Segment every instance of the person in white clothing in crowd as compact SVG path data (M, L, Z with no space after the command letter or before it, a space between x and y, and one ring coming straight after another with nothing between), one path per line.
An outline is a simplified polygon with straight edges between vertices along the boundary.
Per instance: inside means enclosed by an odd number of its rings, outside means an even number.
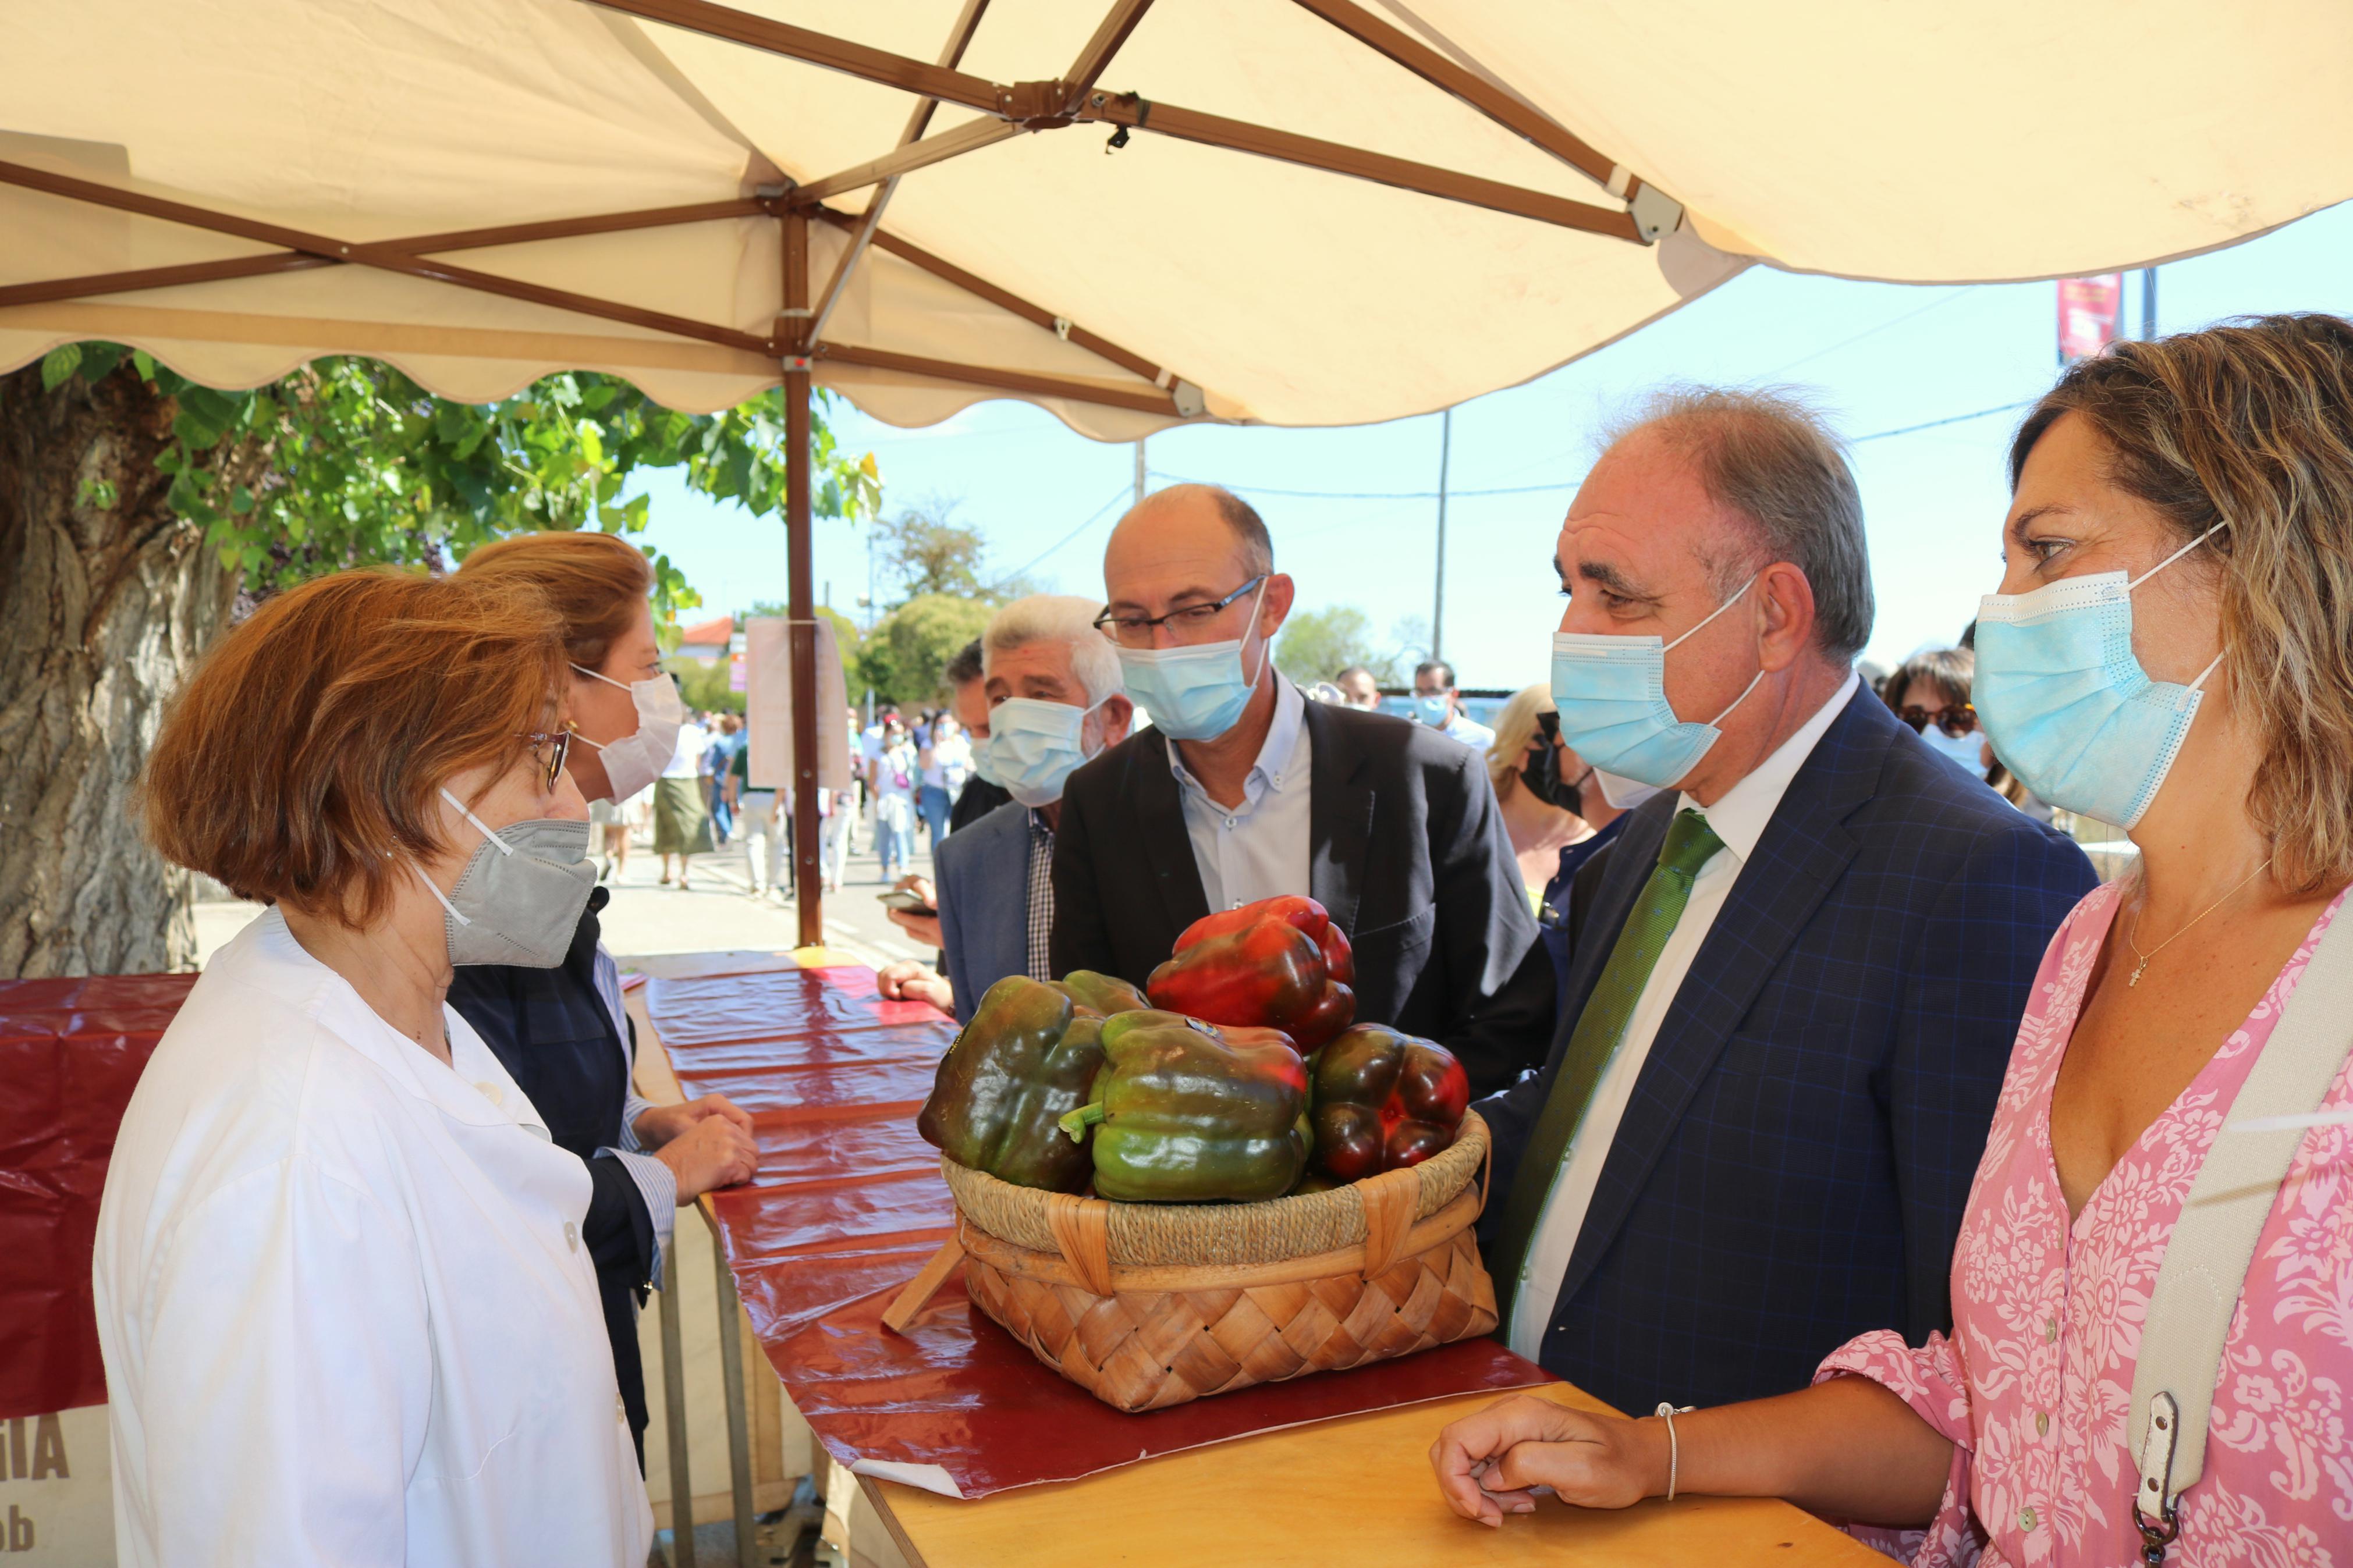
M1482 752L1491 749L1494 742L1494 731L1471 719L1462 707L1451 665L1435 658L1418 665L1414 678L1415 720Z
M354 571L315 582L268 602L211 654L177 699L148 763L145 829L166 857L273 906L213 958L153 1056L122 1118L94 1242L93 1299L109 1391L118 1554L129 1568L197 1563L642 1565L653 1535L582 1226L593 1184L480 1037L443 999L457 963L557 964L594 887L584 800L563 771L570 738L558 721L568 675L562 624L542 593L518 582Z

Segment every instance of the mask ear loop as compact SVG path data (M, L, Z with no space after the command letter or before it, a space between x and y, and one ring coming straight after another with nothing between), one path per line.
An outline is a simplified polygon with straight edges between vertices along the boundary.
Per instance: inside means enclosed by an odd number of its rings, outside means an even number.
M2194 691L2200 690L2207 680L2221 664L2229 650L2225 647L2194 680L2189 684L2188 689Z
M2228 526L2229 520L2225 519L2179 548L2139 576L2132 579L2126 585L2126 592L2130 592L2204 542Z
M483 835L488 841L498 847L504 856L515 853L513 847L506 843L444 786L439 791L441 796Z
M459 926L470 926L472 922L454 907L450 900L426 874L421 867L411 861L412 868L438 902L441 904L448 917Z
M1761 574L1762 568L1707 616L1662 648L1662 653L1670 651L1729 609L1742 598Z
M1271 636L1262 640L1261 666L1250 678L1250 684L1253 690L1264 673L1271 656ZM1271 584L1271 571L1262 580L1253 600L1251 625L1255 628L1259 612L1261 607L1264 595Z

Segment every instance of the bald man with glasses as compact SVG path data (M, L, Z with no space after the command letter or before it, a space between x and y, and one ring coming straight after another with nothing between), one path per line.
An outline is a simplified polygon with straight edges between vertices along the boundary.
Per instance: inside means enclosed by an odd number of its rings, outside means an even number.
M1271 647L1295 598L1293 580L1275 570L1265 524L1247 503L1219 487L1183 484L1151 495L1124 518L1106 549L1104 630L1118 650L1125 689L1153 724L1082 767L1067 782L1053 867L1055 918L1050 952L1055 973L1087 967L1143 984L1187 925L1210 912L1286 893L1314 897L1353 939L1358 1017L1441 1041L1457 1053L1480 1092L1502 1088L1541 1062L1552 1027L1556 984L1480 755L1437 731L1387 715L1309 700L1271 666Z

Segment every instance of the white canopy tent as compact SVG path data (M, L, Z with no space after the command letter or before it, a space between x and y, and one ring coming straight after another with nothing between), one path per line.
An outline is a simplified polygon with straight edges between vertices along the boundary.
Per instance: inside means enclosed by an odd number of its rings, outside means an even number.
M1184 419L1340 425L1420 413L1539 375L1706 291L1751 262L1905 282L2028 279L2135 266L2237 242L2353 194L2353 7L2311 0L2221 11L2193 0L2003 1L1958 10L1819 0L1802 12L1730 0L5 0L6 97L0 100L0 370L79 338L126 342L213 385L255 385L322 353L373 354L447 396L486 401L558 368L612 371L673 407L712 410L783 382L798 444L814 384L893 424L922 425L987 396L1028 398L1092 437L1124 440ZM810 619L806 473L791 502L793 619ZM804 940L818 940L814 868L802 868ZM814 798L802 789L801 854L815 855Z

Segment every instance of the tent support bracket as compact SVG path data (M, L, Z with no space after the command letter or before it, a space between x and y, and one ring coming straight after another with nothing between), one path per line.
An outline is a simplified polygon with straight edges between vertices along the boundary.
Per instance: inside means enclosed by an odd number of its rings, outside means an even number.
M1081 89L1062 79L1000 83L700 0L583 0L611 9L965 107L1035 131L1089 121L1145 130L1137 96ZM1628 213L1293 133L1154 101L1150 131L1565 226L1641 244L1640 233ZM1120 0L1081 57L1082 69L1093 60L1098 44L1122 42L1143 11L1133 0Z

